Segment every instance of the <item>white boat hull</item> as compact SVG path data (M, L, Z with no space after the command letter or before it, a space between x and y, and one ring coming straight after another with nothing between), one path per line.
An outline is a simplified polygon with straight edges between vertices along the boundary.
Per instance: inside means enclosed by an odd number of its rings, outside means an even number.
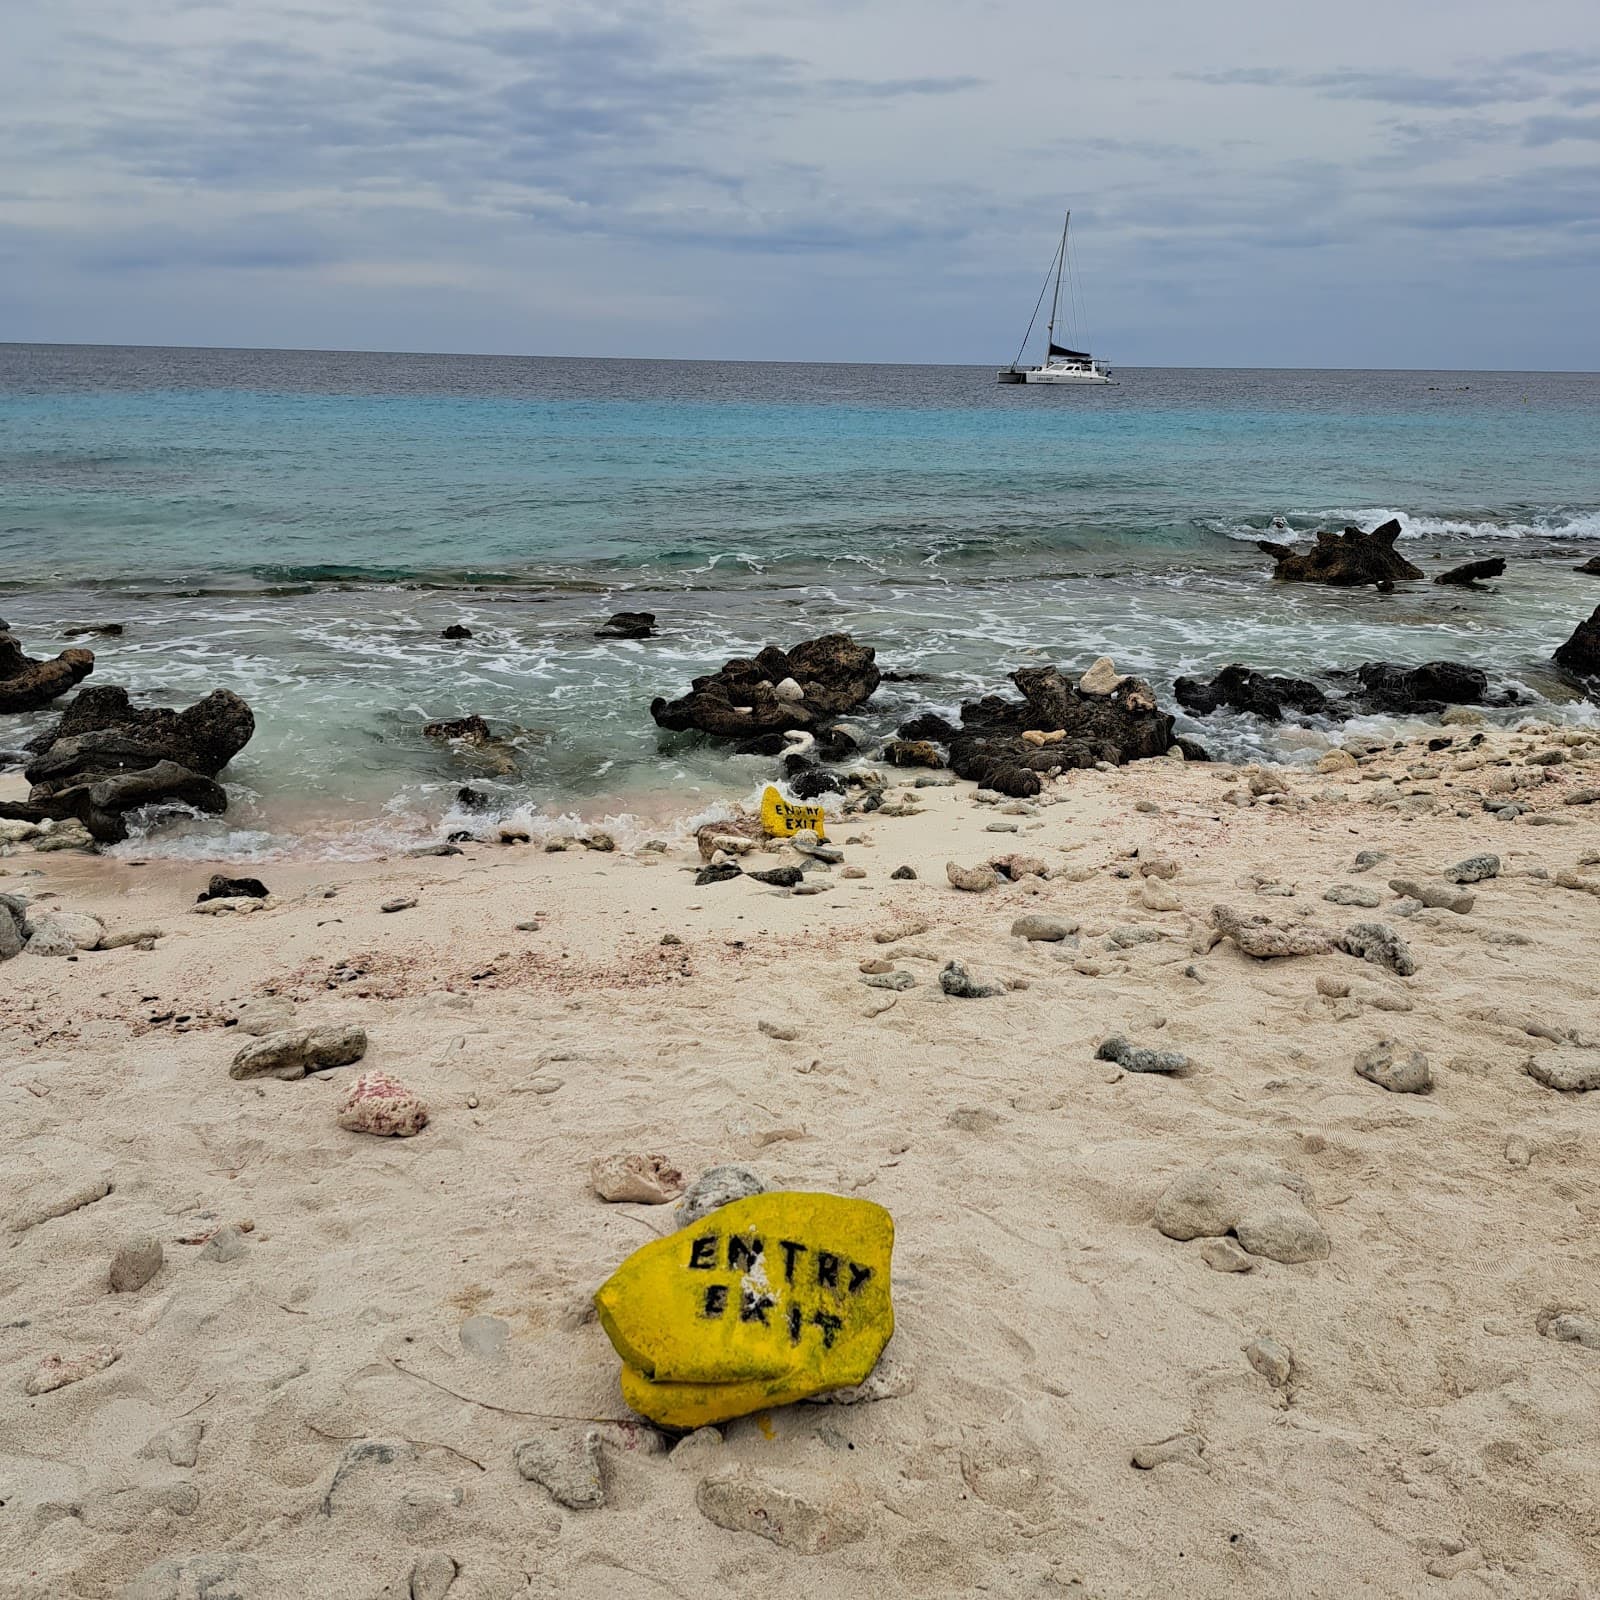
M1115 382L1108 374L1095 370L1045 367L1024 371L1022 382L1033 384L1107 385Z

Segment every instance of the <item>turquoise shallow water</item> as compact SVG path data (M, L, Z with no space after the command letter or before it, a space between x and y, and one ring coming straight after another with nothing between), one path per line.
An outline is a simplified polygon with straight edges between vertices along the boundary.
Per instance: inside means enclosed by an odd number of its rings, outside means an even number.
M995 386L991 369L670 363L0 346L0 613L37 648L58 649L64 623L115 619L128 631L100 645L96 678L178 698L228 684L255 705L261 731L234 769L233 847L270 850L306 838L358 850L435 825L470 768L420 737L423 720L475 711L519 733L516 769L494 780L503 800L542 812L671 814L757 781L764 768L656 733L646 707L730 654L840 626L877 645L884 666L928 678L885 688L880 721L996 686L1018 663L1109 654L1158 681L1239 659L1284 670L1446 656L1475 661L1578 714L1541 663L1600 596L1600 584L1569 571L1600 539L1600 378L1589 375L1128 371L1118 389L1070 391ZM1419 565L1501 552L1513 565L1494 596L1419 587L1390 599L1274 586L1250 541L1280 514L1298 531L1400 513ZM656 610L663 636L642 646L595 642L593 626L620 607ZM1201 734L1230 751L1265 748L1267 730L1228 724ZM454 620L475 631L459 646L436 637ZM0 750L27 731L13 718Z

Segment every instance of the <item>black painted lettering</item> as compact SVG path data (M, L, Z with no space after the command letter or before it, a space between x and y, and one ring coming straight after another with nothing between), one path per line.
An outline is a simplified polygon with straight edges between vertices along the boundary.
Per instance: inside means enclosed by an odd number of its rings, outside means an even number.
M791 1304L788 1314L789 1332L792 1344L798 1344L800 1337L802 1322L802 1314L799 1306Z
M740 1270L753 1269L764 1248L763 1241L758 1237L752 1237L748 1241L737 1236L730 1236L728 1243L727 1263L730 1270Z
M739 1317L740 1322L758 1322L764 1326L768 1325L766 1312L775 1306L775 1301L771 1295L756 1295L747 1288L743 1291Z
M692 1242L689 1263L690 1269L713 1270L716 1266L718 1235L710 1234L697 1238Z
M727 1285L713 1284L706 1289L704 1299L703 1314L706 1318L713 1319L720 1317L726 1308L728 1289Z
M859 1292L872 1275L873 1269L851 1262L849 1266L850 1276L848 1286L848 1292L852 1294Z
M794 1280L795 1267L798 1256L806 1251L807 1247L798 1242L790 1240L781 1240L780 1245L785 1257L785 1281L792 1284Z
M842 1319L820 1310L814 1313L811 1320L821 1331L824 1349L830 1349L838 1332L843 1326Z
M837 1287L840 1258L829 1252L822 1251L817 1254L817 1282L819 1286L830 1287Z

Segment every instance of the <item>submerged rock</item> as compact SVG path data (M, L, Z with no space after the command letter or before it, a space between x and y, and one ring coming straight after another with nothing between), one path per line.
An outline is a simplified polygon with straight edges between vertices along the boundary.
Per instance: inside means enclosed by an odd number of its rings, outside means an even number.
M1568 671L1582 677L1600 677L1600 606L1589 617L1579 624L1572 634L1554 653L1554 662Z
M1315 582L1338 586L1391 585L1397 581L1423 578L1423 572L1397 553L1395 543L1403 530L1398 520L1391 519L1368 533L1351 526L1338 533L1320 529L1309 551L1267 541L1257 541L1257 548L1274 558L1276 565L1272 577L1280 581Z
M808 729L823 720L835 718L867 702L882 680L873 649L859 644L847 634L834 633L800 643L787 651L770 645L753 658L732 658L717 673L693 679L689 693L671 701L659 697L651 703L651 714L658 726L676 731L693 730L724 738L748 739L755 735ZM791 678L801 691L800 699L778 694L778 686Z
M1505 558L1495 557L1469 562L1455 567L1435 577L1433 581L1436 585L1449 586L1473 586L1487 579L1502 576L1506 568Z
M619 612L612 615L595 633L595 638L608 639L639 640L651 638L655 631L656 614L649 612Z
M91 651L81 648L70 648L53 659L35 659L24 654L19 641L13 634L0 628L0 713L11 714L37 710L70 690L93 671L95 657Z

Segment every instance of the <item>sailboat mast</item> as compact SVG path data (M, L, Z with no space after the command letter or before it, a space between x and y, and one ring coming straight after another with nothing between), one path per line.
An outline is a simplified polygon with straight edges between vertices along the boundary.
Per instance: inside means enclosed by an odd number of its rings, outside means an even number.
M1068 229L1070 222L1070 208L1066 214L1056 262L1056 274L1052 306L1052 312L1047 331L1047 363L1050 358L1051 348L1054 344L1054 329L1059 309L1059 299L1062 271L1064 264Z

